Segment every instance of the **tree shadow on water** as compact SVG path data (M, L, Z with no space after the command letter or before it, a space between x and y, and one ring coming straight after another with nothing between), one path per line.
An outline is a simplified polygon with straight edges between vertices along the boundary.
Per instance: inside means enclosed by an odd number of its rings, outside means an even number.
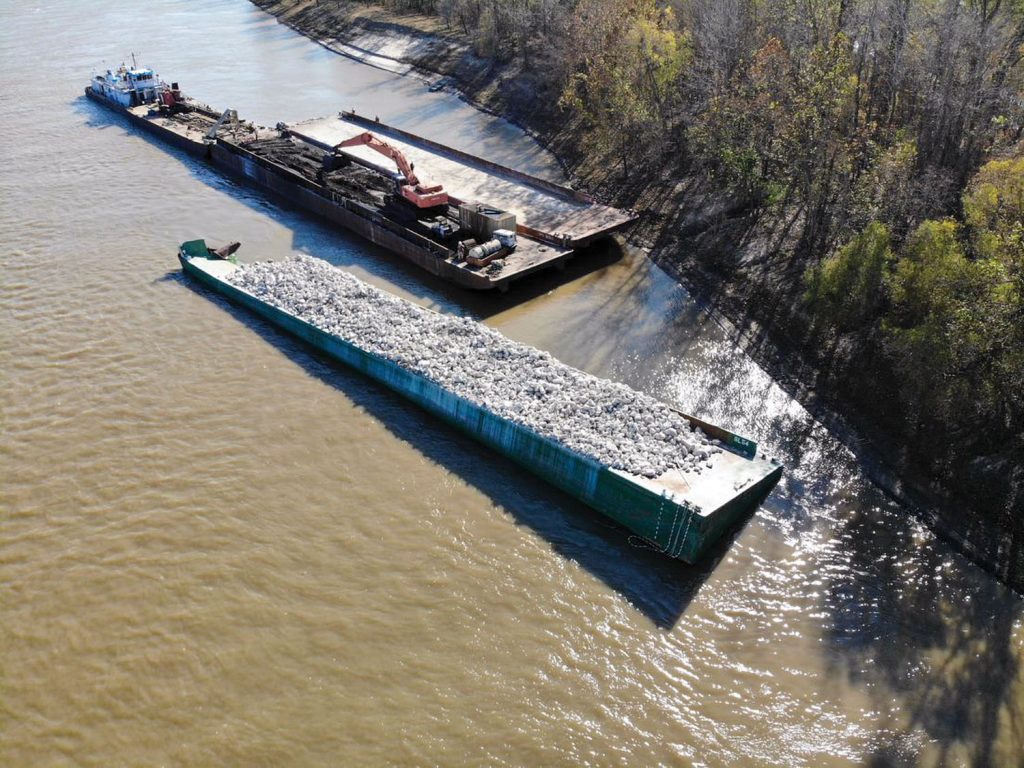
M175 272L168 273L161 281L180 283L212 300L242 325L246 326L307 372L337 390L384 425L392 434L488 497L496 505L548 542L556 553L575 562L620 594L659 628L672 629L730 547L743 524L739 524L716 544L699 565L690 565L655 552L626 529L487 448L370 379L324 357L313 348Z
M1015 755L1013 764L1024 765L1024 705L1017 680L1020 670L1015 629L1023 604L1019 596L936 541L899 508L863 507L852 514L839 534L842 547L850 554L846 566L832 581L826 598L833 622L827 639L831 647L832 673L845 675L854 683L873 692L876 711L887 714L886 742L878 745L869 764L882 766L923 764L991 766L1006 765L1007 753ZM931 743L922 757L911 743L921 731Z

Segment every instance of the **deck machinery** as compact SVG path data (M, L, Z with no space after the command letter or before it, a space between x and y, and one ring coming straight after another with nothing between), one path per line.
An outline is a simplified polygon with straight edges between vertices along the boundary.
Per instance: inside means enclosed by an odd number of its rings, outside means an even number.
M86 96L124 115L136 125L181 148L360 235L445 279L466 288L507 290L513 282L541 270L563 265L574 253L630 224L636 215L599 204L581 193L349 112L330 117L267 128L240 119L235 109L217 110L188 97L154 76L132 80L127 72L98 78L86 88Z

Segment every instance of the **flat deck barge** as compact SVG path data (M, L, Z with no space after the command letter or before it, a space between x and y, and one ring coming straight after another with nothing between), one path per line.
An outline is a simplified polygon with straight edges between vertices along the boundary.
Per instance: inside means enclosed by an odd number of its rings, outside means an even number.
M191 241L179 249L179 260L185 275L308 343L328 356L369 376L470 436L613 519L668 556L690 562L698 561L726 532L747 518L775 486L783 470L778 463L757 457L757 444L724 429L673 410L716 446L697 461L653 473L616 468L612 459L569 447L570 441L555 439L518 419L503 415L498 406L462 395L432 377L372 349L378 333L367 335L361 343L331 330L321 303L309 317L288 311L266 296L238 286L243 268L231 262L209 257L204 241ZM366 286L354 292L372 307L393 307L376 328L394 327L402 321L415 321L418 313L432 312ZM334 297L342 317L356 317L360 309ZM313 291L338 296L337 288L318 285ZM565 393L573 403L579 392L575 389ZM608 384L625 392L625 401L633 396L620 385ZM506 341L520 352L532 349ZM575 371L590 382L603 381ZM279 277L266 284L281 286ZM492 338L504 338L489 330Z
M575 251L624 227L634 220L633 214L603 206L570 189L473 156L352 113L268 129L239 119L233 110L218 111L180 93L175 84L173 100L139 103L135 97L116 100L102 77L85 89L86 96L127 117L132 123L186 151L372 241L448 281L470 289L505 291L515 281L541 270L562 267ZM447 203L431 208L417 208L395 194L396 168L364 146L337 150L336 144L369 130L409 156L415 167L447 189ZM515 244L484 259L465 258L473 245L487 242L495 228L483 221L489 217L515 229ZM467 208L486 212L471 218Z
M581 248L626 226L636 219L632 213L600 204L581 192L483 159L346 110L334 118L319 118L289 125L290 132L306 141L325 150L361 130L370 130L387 138L388 142L400 148L429 178L443 180L448 193L463 201L477 201L500 207L516 215L519 232L573 248ZM380 158L363 146L342 150L357 160L386 172Z

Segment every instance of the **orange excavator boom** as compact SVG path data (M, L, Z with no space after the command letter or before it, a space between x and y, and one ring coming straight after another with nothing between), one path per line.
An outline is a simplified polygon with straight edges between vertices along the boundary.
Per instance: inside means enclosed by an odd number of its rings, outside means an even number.
M400 150L379 138L370 132L363 132L334 146L335 151L348 147L359 146L366 146L394 161L404 180L399 182L399 191L405 199L420 208L427 208L448 203L448 196L441 185L431 185L420 181L414 171L414 167Z

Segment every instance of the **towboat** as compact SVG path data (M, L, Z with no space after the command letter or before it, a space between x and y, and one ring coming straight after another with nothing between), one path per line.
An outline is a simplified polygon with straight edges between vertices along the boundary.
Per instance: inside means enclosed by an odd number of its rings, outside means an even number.
M94 75L87 89L87 94L125 109L146 105L172 107L181 96L176 83L169 85L160 79L152 68L136 66L133 55L133 65L129 67L123 64L115 70L107 69L105 73Z

